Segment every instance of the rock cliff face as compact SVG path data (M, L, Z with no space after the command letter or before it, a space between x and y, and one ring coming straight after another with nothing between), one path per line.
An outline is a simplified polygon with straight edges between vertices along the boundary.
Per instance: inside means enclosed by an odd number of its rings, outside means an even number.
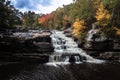
M0 39L0 46L1 52L10 52L17 53L15 52L23 53L27 53L25 52L30 53L36 53L34 52L40 53L49 52L53 51L53 47L51 43L50 33L45 34L47 33L43 34L45 35L41 34L40 34L34 37L33 35L31 38L18 37L14 36L15 37L11 36L13 37L9 36L5 36L1 38Z
M112 40L107 40L98 42L94 41L89 41L84 44L84 48L90 50L103 51L113 50L113 46L114 44Z
M12 62L16 61L15 62L17 61L32 62L48 62L49 58L49 56L53 51L54 49L52 44L51 43L51 39L50 37L51 33L49 32L31 32L33 33L29 32L17 32L13 33L13 35L3 34L0 35L0 61L11 61L9 62L14 61Z
M94 42L90 44L92 46L90 47L84 47L85 51L90 55L97 58L101 59L110 60L120 60L120 44L118 43L114 43L116 42L109 40L111 41L98 42Z
M72 37L72 27L68 27L70 28L64 29L64 34L68 37Z
M92 29L88 32L88 36L87 37L85 43L82 47L86 50L88 54L94 57L107 60L120 60L120 44L119 40L110 40L104 37L105 36L101 34L99 30L99 29L94 28Z

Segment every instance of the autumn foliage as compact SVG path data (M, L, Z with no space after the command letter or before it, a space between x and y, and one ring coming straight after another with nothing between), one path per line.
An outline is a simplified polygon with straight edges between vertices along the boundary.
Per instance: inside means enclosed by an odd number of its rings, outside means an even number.
M120 29L116 27L114 27L112 28L116 30L116 34L119 35L120 35Z
M84 24L85 24L84 20L79 20L79 19L78 17L74 23L73 24L73 28L74 26L73 32L72 32L75 38L79 38L83 32L83 31L85 28Z
M38 22L39 24L43 23L51 18L51 16L52 15L48 14L43 16L39 18L38 17Z
M105 25L109 23L111 16L108 10L106 10L103 4L103 2L100 2L100 4L98 4L98 8L97 9L95 19L96 17L97 23L98 21L101 25Z

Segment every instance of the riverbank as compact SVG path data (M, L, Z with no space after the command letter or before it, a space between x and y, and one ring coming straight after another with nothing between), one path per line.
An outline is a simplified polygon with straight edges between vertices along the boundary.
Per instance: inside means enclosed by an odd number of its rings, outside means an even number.
M94 42L86 42L83 49L90 55L96 58L104 60L115 61L120 61L120 45L119 40L104 40L106 41Z

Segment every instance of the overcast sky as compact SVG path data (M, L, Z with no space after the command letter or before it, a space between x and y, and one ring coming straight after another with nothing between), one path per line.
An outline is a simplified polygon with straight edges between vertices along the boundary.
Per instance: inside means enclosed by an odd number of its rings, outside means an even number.
M23 12L28 11L30 10L35 12L38 13L44 13L45 14L50 13L55 10L59 7L62 7L64 3L64 5L65 5L69 4L73 2L73 0L11 0L11 4L13 5L18 9Z

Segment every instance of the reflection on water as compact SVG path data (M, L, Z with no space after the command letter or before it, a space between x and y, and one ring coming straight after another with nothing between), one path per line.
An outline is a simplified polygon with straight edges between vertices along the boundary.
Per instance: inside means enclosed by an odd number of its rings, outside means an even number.
M31 63L33 64L19 63L15 63L17 64L12 64L1 66L0 67L0 80L120 80L120 64L116 63L110 63L98 64L84 63L80 64L76 64L72 63L74 64L62 65L57 66L59 67L51 66L43 64Z

